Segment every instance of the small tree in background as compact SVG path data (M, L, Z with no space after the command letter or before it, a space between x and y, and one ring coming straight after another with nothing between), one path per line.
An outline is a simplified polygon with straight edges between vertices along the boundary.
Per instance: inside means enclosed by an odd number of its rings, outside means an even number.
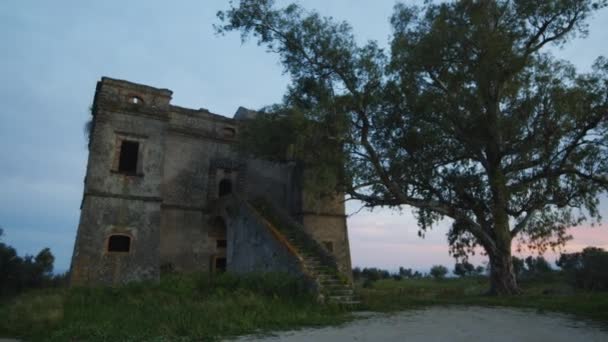
M570 282L577 287L588 290L608 290L608 252L600 248L592 247L586 247L582 252L572 253L566 253L562 254L556 263L562 270Z
M456 275L460 277L464 277L473 275L475 271L475 266L470 263L466 261L460 263L456 263L453 272Z
M545 275L553 271L550 265L543 256L539 256L535 257L529 256L525 258L526 270L530 277L536 277L540 276Z
M430 268L430 274L435 280L439 280L444 279L448 272L448 270L445 266L441 265L436 265Z
M525 264L524 260L513 255L512 260L514 273L517 279L521 279L525 271Z
M399 267L399 275L403 277L404 278L412 278L414 274L413 273L412 269L410 268Z
M51 285L61 285L62 277L53 277L52 272L53 268L54 258L49 248L42 249L35 257L28 255L19 258L16 250L12 247L4 243L0 243L0 297L10 295L16 294L26 289L33 288L38 288ZM3 233L0 227L0 239Z

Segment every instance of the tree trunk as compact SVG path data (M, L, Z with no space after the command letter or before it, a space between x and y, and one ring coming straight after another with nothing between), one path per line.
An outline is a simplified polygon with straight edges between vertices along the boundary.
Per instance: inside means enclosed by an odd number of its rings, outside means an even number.
M503 248L499 253L489 254L490 264L490 286L489 295L515 295L521 293L514 272L512 261L510 246L509 244L508 249Z

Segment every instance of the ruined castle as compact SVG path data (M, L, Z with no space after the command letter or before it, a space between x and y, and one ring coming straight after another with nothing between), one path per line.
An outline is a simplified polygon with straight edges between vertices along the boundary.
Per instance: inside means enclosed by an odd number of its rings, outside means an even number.
M205 109L187 109L170 104L172 91L104 77L97 83L92 110L88 160L80 218L71 267L71 284L76 285L116 285L131 281L158 280L162 271L183 272L284 272L305 276L321 287L329 287L350 277L351 263L343 198L316 198L303 189L303 177L313 177L294 162L275 163L244 156L233 148L239 137L239 130L243 123L255 116L255 112L240 107L232 119L212 113Z

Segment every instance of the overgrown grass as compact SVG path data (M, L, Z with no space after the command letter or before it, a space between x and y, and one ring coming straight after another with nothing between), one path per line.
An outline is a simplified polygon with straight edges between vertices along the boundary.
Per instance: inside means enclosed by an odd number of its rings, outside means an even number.
M434 305L470 305L515 307L535 309L541 312L546 311L552 311L572 314L578 317L592 319L608 325L608 292L589 292L572 289L559 275L540 279L522 282L521 286L524 291L522 295L506 297L500 297L486 296L485 293L489 287L487 278L481 277L476 277L444 279L439 281L427 278L417 279L404 279L400 281L389 279L377 281L369 288L358 287L358 292L361 297L364 309L376 311L396 311Z
M297 280L283 275L274 274L240 277L225 274L211 279L200 276L186 276L172 275L163 278L160 284L142 283L129 285L122 288L85 288L36 291L28 292L2 304L0 308L0 336L17 337L29 340L60 341L74 340L93 341L167 341L214 340L228 336L308 326L316 326L341 323L349 319L348 313L336 306L319 305Z
M159 284L145 283L132 284L121 288L86 288L38 290L25 293L15 298L0 302L0 337L15 337L36 341L192 341L210 341L224 337L310 326L321 326L345 322L351 318L348 312L336 306L319 305L315 299L297 279L278 274L239 276L225 274L212 279L198 275L166 275ZM523 283L524 295L509 297L490 297L483 294L488 288L487 278L471 278L438 280L429 279L379 280L369 288L356 287L363 304L360 309L378 311L396 311L435 305L472 305L532 308L541 311L557 311L608 323L608 293L576 291L559 277L550 277L540 280L531 280Z

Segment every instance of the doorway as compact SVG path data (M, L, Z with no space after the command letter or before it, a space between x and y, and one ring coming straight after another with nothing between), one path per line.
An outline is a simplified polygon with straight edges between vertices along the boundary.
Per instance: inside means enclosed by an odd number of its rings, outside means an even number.
M210 268L213 273L220 273L225 272L227 268L227 249L228 245L227 240L227 227L223 218L219 216L215 216L211 222L211 226L209 232L210 247L212 248L211 253Z

